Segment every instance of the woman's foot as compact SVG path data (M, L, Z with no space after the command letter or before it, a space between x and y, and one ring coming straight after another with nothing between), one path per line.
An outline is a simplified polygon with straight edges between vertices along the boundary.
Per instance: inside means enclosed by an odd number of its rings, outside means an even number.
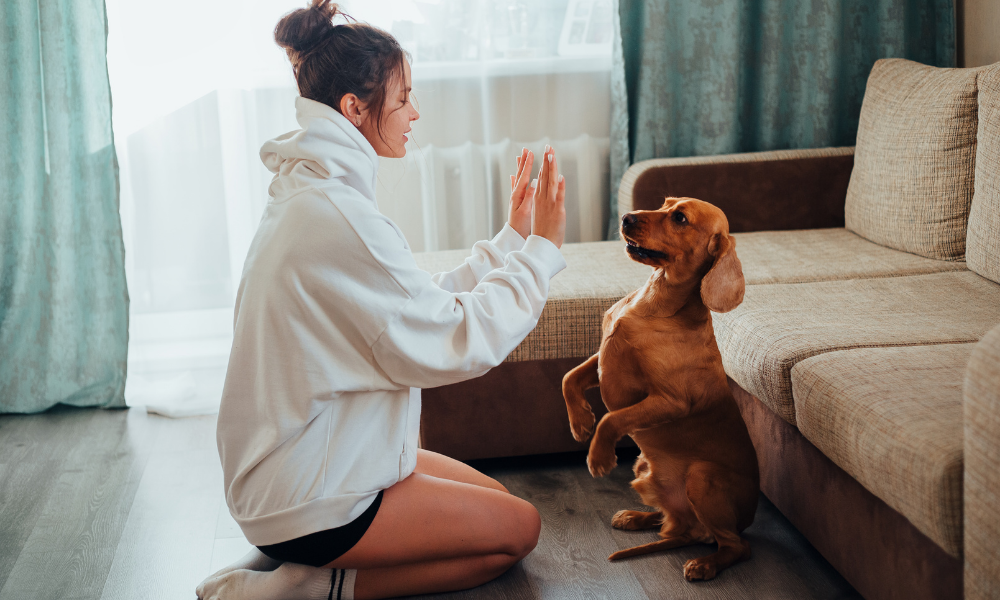
M196 590L199 600L325 600L329 597L334 570L313 567L291 563L285 563L273 571L253 571L245 569L230 571L201 583Z
M282 563L265 555L255 547L240 559L207 577L199 584L199 588L207 582L233 571L242 570L265 572L273 571L279 567Z

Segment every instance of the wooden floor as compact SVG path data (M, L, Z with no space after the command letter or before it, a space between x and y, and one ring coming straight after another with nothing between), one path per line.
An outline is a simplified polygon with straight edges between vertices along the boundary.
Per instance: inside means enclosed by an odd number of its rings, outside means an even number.
M41 415L0 417L0 600L170 600L194 598L194 586L208 574L241 556L249 547L223 503L222 476L215 441L215 416L173 420L147 414L140 409L121 411L58 409ZM656 532L624 532L610 528L610 517L621 508L641 508L628 484L630 456L607 479L591 479L579 454L528 459L483 461L475 465L536 506L542 517L542 534L535 552L499 579L471 591L439 596L457 600L489 598L506 600L598 598L627 599L697 598L718 599L843 599L860 597L762 496L755 524L745 533L753 548L753 559L729 570L710 582L690 584L682 580L683 561L712 551L710 546L696 546L610 564L605 558L613 551L656 539Z

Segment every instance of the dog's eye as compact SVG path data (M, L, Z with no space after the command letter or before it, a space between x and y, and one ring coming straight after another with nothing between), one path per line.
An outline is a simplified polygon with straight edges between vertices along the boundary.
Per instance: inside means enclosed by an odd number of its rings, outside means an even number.
M681 212L678 211L673 214L673 220L679 224L683 224L687 223L687 219L685 215Z

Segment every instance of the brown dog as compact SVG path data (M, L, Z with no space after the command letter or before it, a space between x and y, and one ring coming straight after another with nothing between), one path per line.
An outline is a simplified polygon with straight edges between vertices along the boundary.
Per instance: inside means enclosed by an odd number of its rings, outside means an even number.
M588 456L588 467L595 478L608 474L616 464L615 443L627 433L642 449L634 467L636 478L631 484L646 505L656 508L656 512L620 511L611 520L615 528L635 530L659 527L662 540L611 554L609 561L696 543L718 543L718 552L685 562L683 575L689 580L709 580L725 567L750 557L749 543L739 535L754 520L759 490L758 461L746 427L727 383L709 311L728 312L743 302L744 279L725 215L719 208L694 198L668 198L660 210L628 212L622 219L621 231L629 258L655 268L646 284L611 307L604 315L600 351L563 377L563 390L574 439L585 442L594 430L595 418L583 390L599 385L608 412L597 426Z

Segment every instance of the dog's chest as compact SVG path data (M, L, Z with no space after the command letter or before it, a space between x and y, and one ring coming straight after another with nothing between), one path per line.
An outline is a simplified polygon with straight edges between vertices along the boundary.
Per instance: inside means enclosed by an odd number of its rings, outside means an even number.
M632 311L625 298L606 312L602 326L602 342L600 352L599 373L613 370L636 381L655 381L664 379L689 366L696 366L704 360L703 352L706 346L702 335L695 334L680 321L674 319L652 320Z
M640 357L637 352L636 336L641 334L641 322L634 317L629 317L627 308L622 302L607 311L605 315L603 326L599 365L599 377L603 371L610 370L622 375L626 375L636 378L641 372Z

